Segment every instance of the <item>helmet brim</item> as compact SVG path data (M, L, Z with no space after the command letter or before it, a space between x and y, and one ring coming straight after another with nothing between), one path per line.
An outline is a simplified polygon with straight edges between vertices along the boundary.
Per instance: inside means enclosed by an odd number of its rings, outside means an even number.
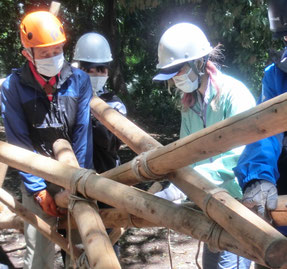
M87 70L92 69L90 68L95 68L101 66L105 66L103 67L109 68L110 66L110 62L100 63L95 63L83 61L79 61L80 63L81 68L83 68Z
M179 73L179 72L185 64L186 63L182 63L175 66L170 67L168 68L160 69L157 75L153 77L153 80L156 81L162 81L171 79L173 77Z
M160 74L158 74L154 77L153 78L154 81L163 81L168 80L175 76L178 72L174 72L176 73L166 74L158 73Z

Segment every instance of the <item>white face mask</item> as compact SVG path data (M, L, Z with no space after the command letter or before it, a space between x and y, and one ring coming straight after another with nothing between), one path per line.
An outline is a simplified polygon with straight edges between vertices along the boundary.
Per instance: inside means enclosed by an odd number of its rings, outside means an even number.
M191 67L189 71L189 72L182 75L176 76L175 76L172 78L177 88L186 93L190 93L198 89L199 83L199 79L197 75L196 74L192 74L197 77L195 79L193 82L189 77L190 73L193 72Z
M63 66L64 62L64 58L63 53L61 53L53 57L42 59L34 59L36 68L39 73L43 75L48 77L52 77L58 74L61 70Z
M108 76L91 76L90 74L90 78L92 86L94 93L95 94L97 95L97 92L101 91L103 88L108 78Z

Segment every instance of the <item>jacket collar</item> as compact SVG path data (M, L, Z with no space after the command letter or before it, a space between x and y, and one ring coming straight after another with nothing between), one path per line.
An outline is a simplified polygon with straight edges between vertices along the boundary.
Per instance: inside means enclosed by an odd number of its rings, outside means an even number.
M28 62L26 62L23 67L15 71L20 77L20 82L23 84L31 87L34 88L39 91L42 91L42 87L41 86L35 78L31 70L30 69ZM69 63L65 61L58 80L56 83L56 88L58 89L62 88L61 87L65 82L72 74L72 69Z

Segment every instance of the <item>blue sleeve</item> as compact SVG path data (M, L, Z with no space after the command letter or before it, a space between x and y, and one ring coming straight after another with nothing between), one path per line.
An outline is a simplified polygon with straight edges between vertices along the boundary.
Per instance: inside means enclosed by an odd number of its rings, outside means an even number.
M234 170L236 176L242 188L249 182L254 179L262 179L267 180L275 184L279 177L279 173L278 171L277 164L282 148L282 143L284 135L282 133L277 135L263 139L249 145L248 144L239 159L237 166ZM262 84L262 92L257 104L259 104L276 96L282 93L277 91L275 85L277 77L275 68L272 64L271 70L269 66L265 71L265 73Z
M20 97L17 90L25 90L22 88L17 89L20 85L14 75L10 75L5 81L2 86L1 93L1 102L2 117L3 117L6 135L8 142L14 145L24 148L28 150L34 151L31 141L29 137L29 133L21 103ZM28 192L33 193L41 190L46 188L46 184L44 179L24 172L20 172L20 175Z
M87 169L93 168L93 148L92 133L92 129L90 109L90 102L93 95L92 89L89 77L85 74L80 78L83 79L83 83L81 83L81 88L79 89L78 108L76 120L77 120L73 131L72 146L74 152L76 156L79 163L80 167L89 168Z

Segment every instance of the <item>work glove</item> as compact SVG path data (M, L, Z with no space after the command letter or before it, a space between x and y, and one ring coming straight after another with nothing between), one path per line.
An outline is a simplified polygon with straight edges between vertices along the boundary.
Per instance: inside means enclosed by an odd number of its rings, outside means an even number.
M44 212L51 216L53 216L58 217L60 214L57 209L57 207L53 198L46 189L43 190L38 192L34 194L34 198L36 202L38 202Z
M272 219L269 213L269 211L276 209L278 200L278 195L276 186L272 183L266 180L255 180L248 185L243 194L242 203L247 207L251 209L261 217L270 222L272 222Z
M171 183L168 188L165 189L161 191L154 194L155 196L160 197L167 200L172 201L175 203L180 203L180 200L182 200L186 199L187 196L173 184Z

